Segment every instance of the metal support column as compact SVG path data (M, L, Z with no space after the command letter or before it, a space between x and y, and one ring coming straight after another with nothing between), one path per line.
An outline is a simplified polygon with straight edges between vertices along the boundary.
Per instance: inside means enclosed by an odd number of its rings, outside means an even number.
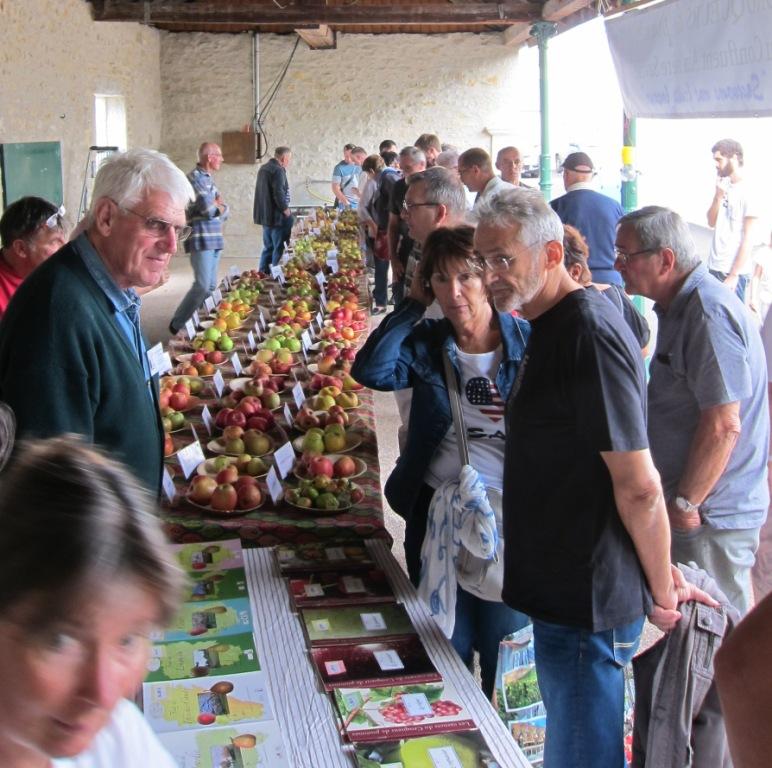
M557 28L555 23L540 21L534 24L530 31L537 41L539 53L540 108L541 145L540 168L540 188L545 199L549 201L552 196L552 164L550 147L549 124L548 56L548 39L555 35Z

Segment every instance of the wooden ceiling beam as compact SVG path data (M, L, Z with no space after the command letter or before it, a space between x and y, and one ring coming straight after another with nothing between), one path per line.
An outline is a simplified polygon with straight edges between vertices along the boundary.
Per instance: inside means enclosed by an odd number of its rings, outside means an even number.
M336 48L336 43L335 32L327 25L321 25L315 28L309 29L296 28L295 31L298 35L311 49L315 50L332 49Z
M547 0L542 7L542 18L547 21L560 21L592 4L593 0Z
M499 24L536 21L541 17L539 7L528 0L507 0L503 2L481 2L458 4L426 4L362 6L357 5L331 6L311 2L283 7L247 0L239 3L202 0L195 2L176 2L172 0L147 0L140 2L129 0L91 0L95 21L126 21L152 24L225 23L269 24L298 26L343 25L369 25L456 24L460 25Z
M502 41L504 45L513 46L519 46L526 42L531 35L530 31L533 25L531 22L520 22L509 26L502 34Z

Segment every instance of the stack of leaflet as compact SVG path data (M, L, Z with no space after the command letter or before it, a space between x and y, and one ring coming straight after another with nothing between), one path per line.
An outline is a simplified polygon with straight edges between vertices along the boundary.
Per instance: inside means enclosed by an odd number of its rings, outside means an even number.
M145 716L163 744L182 768L256 768L290 768L281 734L273 713L266 676L261 670L260 655L254 641L253 624L240 541L236 540L177 545L173 547L190 580L184 604L172 624L155 637L147 678L143 686L143 705Z
M358 767L368 768L499 768L458 692L441 677L428 654L403 605L399 603L385 573L377 567L366 548L348 543L313 544L279 545L275 549L280 571L288 580L289 596L303 627L311 660L323 687L329 694L343 739L353 744Z

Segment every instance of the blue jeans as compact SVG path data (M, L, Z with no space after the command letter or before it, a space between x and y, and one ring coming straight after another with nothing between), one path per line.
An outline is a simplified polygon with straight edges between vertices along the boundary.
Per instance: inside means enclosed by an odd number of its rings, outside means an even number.
M474 650L478 650L480 658L482 689L488 699L492 699L493 694L500 641L507 635L525 627L529 622L528 616L513 609L502 602L493 602L482 599L458 587L454 631L451 639L451 643L465 664L471 668Z
M746 292L750 279L749 275L738 275L735 291L736 294L742 303L745 303L745 298ZM717 278L720 282L724 282L728 276L728 273L710 269L710 274Z
M386 307L387 303L387 288L388 274L390 262L386 259L374 258L375 282L373 290L373 299L376 307Z
M260 259L259 266L259 270L266 274L270 272L270 266L278 264L281 257L284 251L284 235L285 229L283 225L269 227L264 225L263 228L263 250Z
M191 287L176 309L170 324L171 328L176 332L185 325L187 321L203 303L206 297L216 289L217 283L218 268L221 250L204 250L202 251L192 251L189 255L194 274L194 281Z
M623 746L624 688L623 668L632 658L638 646L643 621L642 617L630 623L610 630L594 633L586 630L534 620L534 640L537 677L547 715L544 768L622 768L626 765Z

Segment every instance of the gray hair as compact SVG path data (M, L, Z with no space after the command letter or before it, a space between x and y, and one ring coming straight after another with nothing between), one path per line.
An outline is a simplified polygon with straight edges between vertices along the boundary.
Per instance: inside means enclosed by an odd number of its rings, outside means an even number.
M287 146L279 146L275 148L274 155L274 159L280 159L285 156L291 153L291 148Z
M691 271L700 260L696 252L694 241L687 224L677 213L667 208L659 206L646 206L636 211L630 212L620 219L617 227L630 226L636 234L643 250L657 251L667 247L675 254L675 271L682 273Z
M450 216L456 218L462 218L466 212L466 198L462 183L456 174L443 167L436 166L411 175L407 180L408 188L417 184L424 184L425 188L427 201L444 205L447 209Z
M449 150L444 150L436 157L436 164L442 167L453 170L458 167L459 155L459 151L456 149L447 149Z
M408 159L414 164L426 162L425 152L417 147L411 145L403 148L400 152L400 157Z
M551 241L563 242L564 232L561 220L552 208L548 205L540 191L534 189L514 188L505 190L479 202L474 212L478 225L485 225L503 229L519 226L519 240L529 245L543 245Z
M112 199L120 206L126 208L137 204L141 199L152 191L160 191L169 195L175 206L184 209L195 199L195 194L191 185L185 175L166 155L150 149L137 148L109 156L101 165L95 179L88 218L93 218L96 202L105 197Z

